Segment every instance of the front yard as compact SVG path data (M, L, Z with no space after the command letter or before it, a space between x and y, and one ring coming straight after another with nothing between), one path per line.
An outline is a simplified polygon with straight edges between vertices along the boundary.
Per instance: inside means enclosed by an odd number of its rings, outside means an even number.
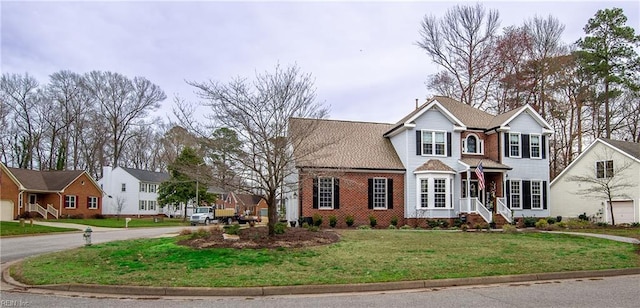
M73 231L77 231L77 229L63 228L44 226L33 224L32 226L29 222L25 222L23 227L19 222L0 221L0 236L13 236L35 234L47 233L62 232Z
M128 225L129 228L149 227L160 227L183 226L189 226L188 221L183 223L182 219L169 218L157 219L157 222L152 218L132 218ZM69 223L80 224L98 227L121 228L125 228L125 218L106 218L102 219L63 219L51 220L52 222Z
M12 274L19 280L29 284L49 284L72 283L162 286L227 287L283 285L361 283L470 277L564 271L628 268L640 266L639 246L600 239L569 235L531 232L506 233L496 232L457 232L402 230L340 230L341 241L332 245L303 248L251 249L217 248L195 249L175 244L186 237L135 240L102 244L28 259L12 268Z

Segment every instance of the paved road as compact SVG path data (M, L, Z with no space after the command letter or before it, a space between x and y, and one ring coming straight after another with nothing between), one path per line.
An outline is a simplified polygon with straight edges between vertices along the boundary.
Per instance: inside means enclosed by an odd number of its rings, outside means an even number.
M4 263L20 259L28 256L51 252L64 250L77 247L84 245L84 240L81 232L69 233L49 235L43 235L23 237L13 237L0 239L0 263ZM92 243L99 243L111 241L138 238L162 236L166 234L177 233L181 230L189 227L182 227L142 228L120 229L97 228L92 234Z
M367 307L497 307L578 307L582 308L621 307L637 307L640 290L640 275L590 279L557 280L532 283L520 283L467 287L455 287L436 290L400 291L382 293L328 294L309 296L289 296L250 298L228 297L190 298L127 298L122 296L98 298L87 298L69 296L8 292L4 291L0 293L2 301L0 307L92 307L152 308L167 307L256 307L260 308L338 307L360 308Z

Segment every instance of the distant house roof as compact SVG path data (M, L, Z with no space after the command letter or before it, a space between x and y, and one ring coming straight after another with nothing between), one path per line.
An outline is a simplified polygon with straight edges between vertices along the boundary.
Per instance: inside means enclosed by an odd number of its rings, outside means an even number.
M151 171L124 167L120 167L128 173L135 177L137 179L143 182L160 183L166 181L170 177L168 173Z
M59 192L63 190L84 172L83 170L65 171L41 171L7 167L7 168L26 190Z
M640 143L630 142L626 141L612 140L613 139L600 138L602 141L624 152L638 160L640 160Z
M245 205L256 205L263 199L265 199L263 197L258 195L242 194L236 194L239 203Z
M294 153L297 167L326 168L363 169L376 170L404 170L404 167L388 138L383 137L384 133L391 128L393 124L318 119L290 118L290 130L292 134L305 135L299 143L294 144ZM308 127L314 128L305 132Z

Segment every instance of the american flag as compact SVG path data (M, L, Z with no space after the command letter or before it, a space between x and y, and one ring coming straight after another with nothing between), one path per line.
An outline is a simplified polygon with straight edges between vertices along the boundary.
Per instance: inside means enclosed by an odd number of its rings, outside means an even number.
M485 181L483 169L482 164L482 162L480 162L476 168L475 173L478 179L479 186L479 190L484 190L485 186Z

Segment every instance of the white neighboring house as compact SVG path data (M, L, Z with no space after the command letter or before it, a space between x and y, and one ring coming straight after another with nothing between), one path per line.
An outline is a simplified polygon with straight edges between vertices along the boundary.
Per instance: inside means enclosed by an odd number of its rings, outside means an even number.
M583 213L600 221L611 223L611 215L606 196L583 195L578 192L582 190L594 184L570 180L576 176L591 176L596 179L606 180L611 179L610 183L617 185L623 182L625 186L614 192L612 201L615 224L640 222L640 143L620 141L601 138L595 141L552 181L550 187L550 193L552 202L551 215L573 218Z
M102 211L103 215L146 216L164 214L166 209L164 210L158 206L158 189L160 183L169 179L169 174L167 173L120 167L113 168L106 165L103 169L103 176L98 182L105 193ZM118 206L119 202L122 206L118 212Z

